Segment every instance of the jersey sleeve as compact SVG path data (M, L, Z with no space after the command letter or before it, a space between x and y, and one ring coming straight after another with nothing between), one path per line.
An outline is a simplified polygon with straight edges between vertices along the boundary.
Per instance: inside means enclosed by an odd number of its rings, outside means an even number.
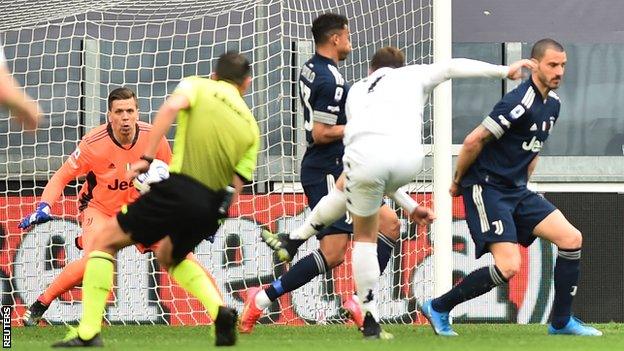
M45 186L41 199L41 201L53 205L58 199L62 193L65 187L69 182L78 177L87 173L90 168L89 159L89 151L85 152L81 150L88 150L84 142L81 142L80 144L63 164L55 173Z
M519 101L517 102L513 99L505 97L496 104L488 116L483 120L482 125L487 129L499 140L525 113L527 108L523 103Z
M257 155L259 146L259 137L256 129L256 136L253 143L246 151L241 159L236 166L235 169L236 174L237 174L246 181L251 181L253 177L253 172L255 168L257 159Z
M165 137L163 137L158 147L155 158L163 161L168 164L170 163L172 156L172 154L170 146Z
M84 141L82 141L66 161L69 165L76 173L77 176L83 175L87 173L92 167L94 163L93 151L89 145Z
M189 77L182 80L174 90L172 94L177 94L185 96L189 100L189 104L191 107L195 105L197 101L197 80L192 77Z
M447 80L457 78L495 78L504 79L507 75L509 71L509 67L505 66L491 64L476 60L461 58L456 58L424 66L427 68L422 70L424 87L428 91L432 90L438 85Z
M334 80L324 79L326 80L321 80L315 88L314 96L314 100L311 107L312 107L313 121L335 126L342 108L341 103L344 92L344 87L336 84Z

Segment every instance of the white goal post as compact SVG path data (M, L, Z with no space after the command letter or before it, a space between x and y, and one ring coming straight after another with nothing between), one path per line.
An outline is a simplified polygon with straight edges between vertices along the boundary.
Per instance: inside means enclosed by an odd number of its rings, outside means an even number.
M434 226L434 236L435 296L439 296L451 289L453 282L452 278L453 266L448 264L452 259L452 201L447 189L452 180L452 129L452 92L451 81L446 81L434 89L433 96L434 134L433 152L434 166L434 206L437 216ZM444 61L452 58L452 15L451 0L434 0L433 5L433 34L434 62Z

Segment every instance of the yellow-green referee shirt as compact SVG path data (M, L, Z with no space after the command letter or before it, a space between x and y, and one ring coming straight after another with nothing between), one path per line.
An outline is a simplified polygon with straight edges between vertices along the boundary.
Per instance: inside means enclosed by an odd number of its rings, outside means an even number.
M193 76L182 80L173 93L184 95L190 102L190 108L179 111L177 121L178 125L174 141L173 155L170 166L170 172L183 174L193 178L215 191L221 190L230 184L235 173L245 180L250 181L256 164L259 140L259 132L256 120L235 86L231 83Z

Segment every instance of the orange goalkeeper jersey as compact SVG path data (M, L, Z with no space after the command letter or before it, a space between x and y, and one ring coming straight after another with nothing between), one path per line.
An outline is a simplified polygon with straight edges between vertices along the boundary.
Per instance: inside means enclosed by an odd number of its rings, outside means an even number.
M94 207L110 217L118 212L122 205L130 203L139 197L139 193L134 187L131 181L127 181L125 177L127 165L136 161L144 154L152 127L149 123L138 122L136 135L131 145L122 146L115 140L110 124L99 126L85 135L76 149L49 181L44 190L41 200L53 206L67 184L76 177L85 176L86 180L79 194L80 208ZM165 138L163 138L157 151L156 158L169 163L171 158L171 150Z

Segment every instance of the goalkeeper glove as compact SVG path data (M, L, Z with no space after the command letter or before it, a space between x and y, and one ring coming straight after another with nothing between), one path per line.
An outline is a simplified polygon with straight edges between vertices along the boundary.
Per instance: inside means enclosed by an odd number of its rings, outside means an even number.
M26 229L32 225L44 223L49 221L53 218L50 215L50 205L44 202L40 202L35 211L31 214L25 217L20 223L18 227L22 229Z

